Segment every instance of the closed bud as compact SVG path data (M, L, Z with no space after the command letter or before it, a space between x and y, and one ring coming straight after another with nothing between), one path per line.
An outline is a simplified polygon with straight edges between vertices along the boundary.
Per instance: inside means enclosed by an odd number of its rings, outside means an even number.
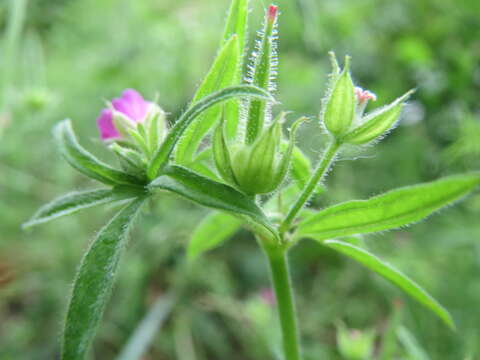
M253 145L244 144L237 146L233 146L231 153L228 147L220 124L214 135L213 146L214 159L219 173L226 182L236 187L243 192L250 195L269 193L275 190L281 185L287 174L290 163L294 145L295 132L301 121L297 121L292 128L290 138L290 143L285 152L281 154L280 149L282 141L282 136L281 125L285 114L281 114L270 127L265 130Z
M337 325L337 341L338 349L343 358L347 360L360 360L371 359L374 350L375 342L375 332L371 330L362 331L354 329L349 329L341 323Z
M355 93L355 89L349 70L350 57L346 57L343 71L338 75L338 67L334 67L331 77L332 88L330 89L324 104L322 120L326 128L331 134L337 138L344 136L349 131L355 116L356 102ZM332 63L336 66L336 61Z
M363 117L360 121L360 125L359 125L341 139L342 142L358 145L366 144L380 137L393 128L398 120L405 102L413 92L413 90L411 90L390 104L371 113Z

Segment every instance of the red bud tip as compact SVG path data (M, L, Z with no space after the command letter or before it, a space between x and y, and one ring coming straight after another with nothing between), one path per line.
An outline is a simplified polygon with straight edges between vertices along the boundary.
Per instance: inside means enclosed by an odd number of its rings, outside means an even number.
M278 6L272 5L270 5L268 11L267 17L269 22L273 22L275 21L278 14Z

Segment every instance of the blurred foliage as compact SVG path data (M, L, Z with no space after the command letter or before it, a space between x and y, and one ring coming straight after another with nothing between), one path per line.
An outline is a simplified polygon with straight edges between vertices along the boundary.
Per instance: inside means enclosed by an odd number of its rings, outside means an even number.
M7 64L7 29L12 20L10 7L16 0L0 1L1 67L0 162L0 359L53 359L58 353L58 337L72 278L84 248L112 209L94 209L26 233L20 231L20 225L40 204L72 188L83 189L91 184L61 161L52 144L50 130L57 121L70 116L88 146L108 157L99 143L94 121L104 101L130 86L139 89L148 99L158 94L160 104L174 116L185 107L213 57L228 4L227 0L82 0L28 0L21 36L15 41L13 65ZM383 105L410 88L418 89L398 128L374 149L366 147L362 153L345 153L328 182L329 195L313 202L316 207L353 197L362 198L398 186L429 180L444 174L479 168L480 120L478 96L480 89L480 3L476 0L406 0L401 2L374 0L281 0L279 96L285 109L311 116L317 115L328 68L327 50L335 50L339 56L348 53L353 56L353 72L359 84L375 92ZM267 267L253 239L241 231L226 245L206 255L190 268L186 263L184 249L190 232L207 211L170 196L159 196L135 231L91 359L114 359L152 303L164 292L177 291L181 296L144 359L278 359L278 337L272 304L261 295L268 283ZM477 278L480 270L480 194L422 224L401 231L368 237L365 244L415 278L451 310L459 330L453 334L422 308L405 299L402 339L413 339L431 359L474 359L480 355L480 283ZM387 283L312 242L307 242L293 252L291 259L306 359L342 359L336 344L336 325L341 318L349 328L376 329L377 337L383 337L391 311L391 300L402 295ZM301 131L303 148L315 161L325 139L314 120ZM263 1L252 0L252 32L258 28ZM403 359L418 359L401 344L398 356Z

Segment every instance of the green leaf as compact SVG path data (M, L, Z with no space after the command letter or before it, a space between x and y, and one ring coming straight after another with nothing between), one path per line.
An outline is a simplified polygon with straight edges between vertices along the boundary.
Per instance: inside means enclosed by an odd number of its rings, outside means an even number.
M64 158L76 169L87 176L109 185L136 185L143 184L141 180L124 172L117 170L102 162L87 151L79 144L74 133L70 120L67 119L59 123L54 129L54 136Z
M148 350L158 332L172 311L173 306L176 300L176 296L173 294L162 294L151 307L136 329L119 355L115 360L141 360L142 358Z
M245 40L247 37L247 31L249 8L248 10L249 0L233 0L230 7L224 31L224 35L221 44L222 45L235 34L238 38L239 65L232 84L240 84L242 81L244 61L244 55L246 51L245 46ZM235 138L237 131L240 114L240 104L236 101L230 101L225 104L226 122L226 137L231 140Z
M139 195L132 191L126 192L119 189L99 189L97 190L92 190L70 193L56 199L41 207L32 217L32 218L22 225L24 229L50 221L63 216L71 214L83 209L106 203L132 198Z
M196 103L201 99L219 90L235 84L240 62L240 56L237 36L233 35L230 40L225 43L216 58L213 65L194 97L192 104ZM221 110L220 106L216 106L206 111L190 124L179 141L176 149L175 158L177 163L182 164L189 164L192 160L203 138L219 118Z
M393 229L417 222L443 207L464 197L480 184L480 173L451 176L435 181L418 185L396 189L381 195L373 197L367 200L355 200L335 205L319 212L301 222L298 227L298 236L311 237L317 240L322 240L357 234L371 233Z
M295 184L299 189L303 189L307 183L312 173L312 168L310 159L297 147L295 146L293 150L292 157L292 163L291 167L290 174Z
M194 231L188 246L187 256L190 261L194 260L200 255L205 252L219 246L223 242L232 236L240 227L243 222L241 219L222 212L213 212L206 217Z
M234 98L249 97L266 100L274 101L272 96L266 91L253 86L244 85L230 87L223 89L203 98L187 110L177 121L166 137L162 145L153 157L148 169L148 177L153 180L161 169L167 162L176 144L186 129L195 118L213 106L221 102Z
M238 40L237 44L239 49L239 52L242 56L244 51L245 45L245 41L247 33L248 15L248 0L232 0L230 8L227 17L224 33L221 44L222 46L234 35L238 36Z
M270 233L270 237L277 237L276 232L262 211L256 204L254 200L231 187L195 173L184 167L173 165L165 168L163 174L149 184L149 188L158 188L170 191L199 204L213 209L222 210L247 219L254 225L265 230Z
M63 338L62 360L83 360L93 339L99 322L110 294L120 258L127 243L128 233L135 218L146 198L138 198L127 205L102 229L91 245L83 259L76 277L66 319L65 330Z
M452 319L447 310L443 307L423 289L411 279L387 263L383 261L368 251L348 243L336 240L326 240L323 244L353 259L382 276L404 291L410 296L431 310L451 328L455 327Z

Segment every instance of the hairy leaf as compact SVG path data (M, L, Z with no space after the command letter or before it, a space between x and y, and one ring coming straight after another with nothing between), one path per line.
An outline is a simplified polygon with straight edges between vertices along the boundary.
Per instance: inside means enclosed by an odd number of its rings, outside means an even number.
M160 169L165 166L176 144L186 129L195 118L213 106L221 102L234 98L250 97L260 99L273 101L272 96L266 91L253 86L244 85L230 87L223 89L203 98L187 110L178 120L168 134L162 145L154 156L149 166L148 175L150 179L154 179L157 175Z
M142 190L130 191L123 191L123 189L117 188L112 189L100 189L69 193L50 202L41 207L32 217L32 218L22 225L23 229L44 223L57 218L74 213L80 210L98 205L115 201L129 199L137 196L143 192Z
M109 185L138 185L142 183L141 180L124 172L113 168L99 160L81 146L78 142L74 133L70 120L64 120L57 125L54 130L54 135L57 143L63 156L73 167L87 176Z
M298 236L311 237L317 240L323 240L331 238L389 230L420 221L427 216L445 206L464 197L480 184L480 173L452 176L428 183L397 189L378 196L373 197L367 200L355 200L335 205L319 212L301 222L298 227Z
M454 328L453 320L447 310L443 307L423 289L411 279L390 265L380 259L371 253L361 248L351 244L335 240L326 240L323 244L355 260L374 271L400 288L413 298L431 310L451 328Z
M218 212L213 212L206 217L195 230L189 243L187 254L189 260L193 260L203 253L216 247L229 238L238 230L242 223L242 220L226 213Z
M216 91L235 84L240 62L240 56L237 36L233 35L230 40L223 45L209 72L197 91L192 102L194 104L206 96L211 94ZM177 164L189 164L192 160L203 138L219 118L221 110L218 105L206 111L190 124L179 141L177 146L175 155Z
M91 245L82 261L74 283L67 315L63 339L62 360L83 360L94 337L95 333L111 291L121 255L127 243L129 230L145 199L140 198L133 201L126 206L101 230Z
M204 206L219 210L222 210L240 216L245 217L255 224L265 229L275 237L277 233L273 229L270 223L262 211L251 198L243 194L231 187L195 173L186 168L174 165L166 167L163 174L149 184L149 188L158 188L170 191Z

